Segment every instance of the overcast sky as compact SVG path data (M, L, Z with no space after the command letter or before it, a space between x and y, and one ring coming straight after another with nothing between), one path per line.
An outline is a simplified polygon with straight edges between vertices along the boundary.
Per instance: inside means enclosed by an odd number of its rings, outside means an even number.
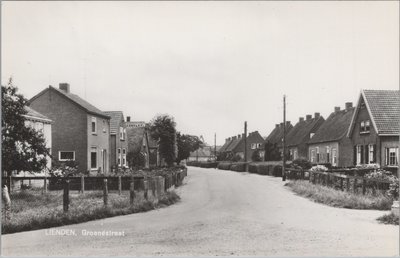
M276 124L282 121L282 95L287 94L287 119L296 124L300 116L320 112L326 119L336 106L343 108L346 101L356 102L360 89L399 89L399 2L303 2L126 2L62 2L2 2L2 83L12 76L21 93L30 98L49 85L57 86L61 81L70 83L72 92L82 97L102 110L121 110L135 120L150 121L157 113L167 113L175 117L178 130L185 133L204 136L205 141L213 144L214 131L217 135L217 144L222 144L226 138L243 132L243 122L247 119L249 131L257 130L266 137Z

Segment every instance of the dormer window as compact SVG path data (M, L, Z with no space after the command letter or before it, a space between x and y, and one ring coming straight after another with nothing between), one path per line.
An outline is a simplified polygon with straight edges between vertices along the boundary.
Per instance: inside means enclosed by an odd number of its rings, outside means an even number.
M310 139L316 134L314 133L310 133Z

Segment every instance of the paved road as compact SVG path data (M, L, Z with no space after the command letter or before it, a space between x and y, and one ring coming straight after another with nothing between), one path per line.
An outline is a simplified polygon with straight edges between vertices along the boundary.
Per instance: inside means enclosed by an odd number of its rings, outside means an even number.
M148 255L152 256L163 255L168 256L199 255L203 256L222 255L227 256L231 255L291 256L387 256L398 255L399 245L399 227L379 224L374 220L385 212L340 209L314 203L304 198L295 195L283 186L282 179L251 174L190 167L184 185L177 190L183 200L179 203L169 207L150 212L117 217L68 226L61 228L76 230L78 236L50 236L43 230L13 234L2 236L2 255L57 255L68 256L72 255L121 256ZM126 236L100 237L81 236L81 229L90 230L101 230L124 231Z

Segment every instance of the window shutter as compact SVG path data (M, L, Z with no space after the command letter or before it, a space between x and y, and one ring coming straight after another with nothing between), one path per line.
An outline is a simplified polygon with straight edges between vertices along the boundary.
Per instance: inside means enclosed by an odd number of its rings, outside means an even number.
M385 165L389 165L389 148L385 148Z
M355 145L353 149L353 164L356 165L357 163L357 146Z
M376 144L374 144L373 147L373 163L376 163L377 162L376 155Z
M361 156L360 154L361 158L361 162L359 163L364 164L364 146L362 145L360 146L361 150L361 154L360 152Z
M369 146L367 145L365 145L365 163L368 164L369 162Z

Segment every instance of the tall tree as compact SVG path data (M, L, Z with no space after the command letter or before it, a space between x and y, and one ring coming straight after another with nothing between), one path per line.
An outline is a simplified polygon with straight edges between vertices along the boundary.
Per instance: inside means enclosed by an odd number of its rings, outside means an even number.
M173 165L173 164L176 159L178 150L177 149L176 132L176 128L175 130L176 124L174 118L168 115L159 115L152 119L150 123L150 134L153 139L158 142L158 145L160 156L167 164L169 166Z
M43 170L46 166L47 161L45 156L49 155L44 136L41 132L37 131L32 128L25 125L25 119L24 115L28 112L24 108L27 101L21 94L18 94L18 90L13 84L11 78L6 86L2 86L2 166L3 176L10 176L13 171L23 171L38 172Z
M281 154L278 147L276 143L272 144L271 142L267 141L265 145L265 153L264 160L267 161L277 161L281 159Z
M177 158L176 160L178 165L182 160L189 158L190 154L190 153L199 149L203 143L200 139L200 138L196 136L190 135L181 134L179 131L177 134L177 139L178 153Z

